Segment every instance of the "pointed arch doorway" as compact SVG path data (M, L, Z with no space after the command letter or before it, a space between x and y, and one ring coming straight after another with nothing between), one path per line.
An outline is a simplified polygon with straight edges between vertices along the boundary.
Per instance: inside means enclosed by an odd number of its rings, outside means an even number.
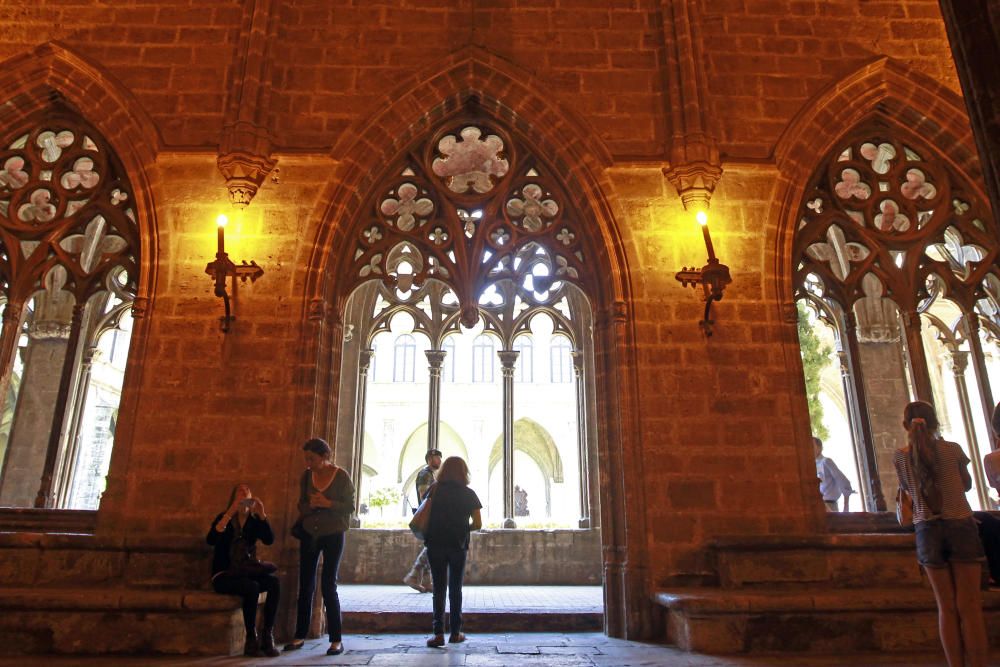
M411 143L369 188L346 242L336 290L344 297L337 432L339 443L352 442L352 448L339 447L338 460L354 473L359 492L358 524L389 528L386 516L403 526L415 499L408 483L417 470L405 443L417 429L426 431L426 449L441 449L445 455L467 453L476 490L486 506L487 524L503 530L488 534L466 573L471 584L600 584L604 581L596 439L594 313L591 302L603 302L599 256L607 253L554 168L532 151L516 130L494 119L471 100L464 109ZM388 477L364 478L365 466L393 473ZM411 561L417 547L406 533L404 547ZM342 576L350 581L352 553L349 547ZM377 552L384 554L395 539L381 537ZM380 452L378 464L363 459L371 449ZM552 537L559 530L574 533L573 540ZM376 552L369 546L359 546L357 557ZM490 461L494 442L500 443L497 461ZM400 578L410 563L400 561ZM374 518L371 499L381 508Z

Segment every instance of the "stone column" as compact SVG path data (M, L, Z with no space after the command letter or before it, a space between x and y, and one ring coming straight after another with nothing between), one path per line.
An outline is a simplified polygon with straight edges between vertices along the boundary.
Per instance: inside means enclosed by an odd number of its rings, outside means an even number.
M86 302L73 304L72 317L70 331L62 366L49 433L41 479L34 503L35 508L52 508L54 503L54 486L55 468L59 451L63 438L63 429L71 386L77 364L77 352L80 340L83 317L86 306Z
M56 502L58 507L66 507L70 498L76 478L77 467L76 463L80 444L80 431L84 415L94 360L99 351L96 345L89 345L83 351L78 374L79 379L75 384L75 392L72 413L72 423L66 442L66 446L60 467L56 492Z
M580 513L578 528L587 529L591 528L589 482L589 467L587 447L586 414L586 399L583 370L584 366L584 353L580 350L576 350L571 353L574 371L576 394L576 407L578 454Z
M33 507L45 466L48 443L60 387L60 381L67 356L71 355L70 340L73 305L71 295L57 292L37 296L32 320L28 327L29 343L25 352L23 374L21 378L3 473L0 477L0 504L19 507Z
M978 497L983 508L988 508L990 504L986 492L988 485L985 479L981 463L982 457L975 431L971 406L965 374L968 367L969 353L964 351L954 350L949 350L949 355L945 360L953 374L956 386L964 429L969 449L970 457L973 461L971 467L976 483Z
M861 361L861 356L857 330L857 319L853 311L846 313L846 336L848 344L848 358L850 366L850 376L853 381L853 395L857 403L856 410L864 445L860 450L866 474L863 483L868 483L869 499L869 511L886 511L886 505L882 490L875 454L873 432L868 407L867 395Z
M428 361L429 381L428 426L428 433L427 450L439 449L440 403L442 366L448 352L441 350L426 350L425 355Z
M997 437L1000 437L1000 433L991 433L992 426L991 421L995 403L991 388L985 355L980 338L980 324L978 315L974 313L965 313L964 318L966 327L966 335L970 345L971 355L979 392L981 407L984 414L988 436L991 451L994 447Z
M22 319L24 311L23 304L10 302L3 306L2 325L0 329L0 415L6 410L6 401L9 394L8 387L13 367L13 361L18 349L18 344L23 323ZM11 406L12 411L15 406Z
M355 488L355 510L351 521L355 528L361 524L359 516L361 499L361 486L362 474L367 383L371 360L374 352L373 348L364 348L359 353L359 365L357 385L355 397L353 448L351 466L352 481Z
M853 380L850 368L849 355L843 351L838 351L837 355L847 411L853 450L855 454L855 468L860 487L859 491L863 506L869 509L874 506L870 493L870 486L863 482L866 478L865 468L861 463L867 459L864 449L864 437L860 430L860 416L859 405L853 391Z
M933 394L921 332L920 314L915 311L908 311L901 314L905 333L911 371L913 375L914 391L918 399L933 403Z
M504 506L504 519L502 527L506 529L517 528L514 518L514 500L513 493L514 489L513 468L514 461L513 416L514 366L519 355L519 351L507 350L497 352L502 365L503 385L503 484Z

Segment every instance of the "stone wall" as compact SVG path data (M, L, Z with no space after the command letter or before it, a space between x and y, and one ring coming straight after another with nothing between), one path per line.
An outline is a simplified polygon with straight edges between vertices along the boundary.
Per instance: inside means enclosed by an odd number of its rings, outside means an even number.
M601 374L595 408L606 584L626 588L628 598L648 604L650 590L663 581L708 571L704 545L715 535L775 535L822 530L789 282L793 228L805 183L832 141L882 109L881 122L912 122L945 150L963 151L957 164L976 176L971 144L936 0L694 0L683 2L396 0L378 3L314 0L253 4L278 9L265 50L264 81L250 114L272 142L278 167L226 234L232 260L256 260L266 272L258 283L234 286L235 327L228 335L218 330L222 308L203 269L214 253L214 215L230 206L216 162L231 82L240 77L239 36L251 20L233 0L158 0L137 5L76 0L39 0L0 8L0 134L9 142L12 122L58 93L109 138L136 184L148 301L137 318L108 487L99 513L99 531L139 540L152 535L201 535L237 482L246 482L263 498L277 530L283 567L296 562L287 527L292 523L303 439L336 433L341 268L332 260L351 240L365 189L409 143L472 95L503 122L515 123L564 170L601 250L592 267L609 288L593 296ZM702 237L662 172L684 138L684 117L703 113L708 134L717 134L724 175L712 199L711 226L716 251L735 278L714 310L717 328L710 339L698 329L704 303L674 279L675 271L705 261ZM705 58L680 57L667 18L684 5L694 24L682 40L702 42ZM702 69L706 77L675 92L666 82Z
M488 530L472 534L464 582L474 585L599 585L601 581L601 551L600 532L596 530ZM399 584L413 563L422 546L408 530L355 529L350 532L340 570L340 582L348 583Z

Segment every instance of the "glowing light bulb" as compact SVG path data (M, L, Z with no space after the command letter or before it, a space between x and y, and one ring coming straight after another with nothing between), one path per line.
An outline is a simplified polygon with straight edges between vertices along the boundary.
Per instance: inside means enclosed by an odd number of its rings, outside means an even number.
M701 225L707 225L708 220L706 211L700 210L696 214L696 218L697 222Z
M216 220L217 225L221 228L227 225L228 221L228 217L224 214L219 214Z

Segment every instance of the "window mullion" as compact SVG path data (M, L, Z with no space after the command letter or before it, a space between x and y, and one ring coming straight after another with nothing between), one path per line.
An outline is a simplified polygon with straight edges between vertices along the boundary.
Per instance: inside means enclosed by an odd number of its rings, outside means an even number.
M34 502L35 508L48 508L52 506L53 499L53 488L55 468L60 444L72 377L76 366L77 349L79 344L86 301L78 300L73 307L70 333L68 341L56 399L39 489Z
M853 395L857 404L857 414L862 435L862 447L860 452L864 458L867 481L870 492L869 507L870 511L886 511L887 508L880 481L874 447L874 438L869 414L863 373L860 362L861 358L857 336L857 324L855 315L852 308L847 314L846 336L848 343L848 358L853 386Z

